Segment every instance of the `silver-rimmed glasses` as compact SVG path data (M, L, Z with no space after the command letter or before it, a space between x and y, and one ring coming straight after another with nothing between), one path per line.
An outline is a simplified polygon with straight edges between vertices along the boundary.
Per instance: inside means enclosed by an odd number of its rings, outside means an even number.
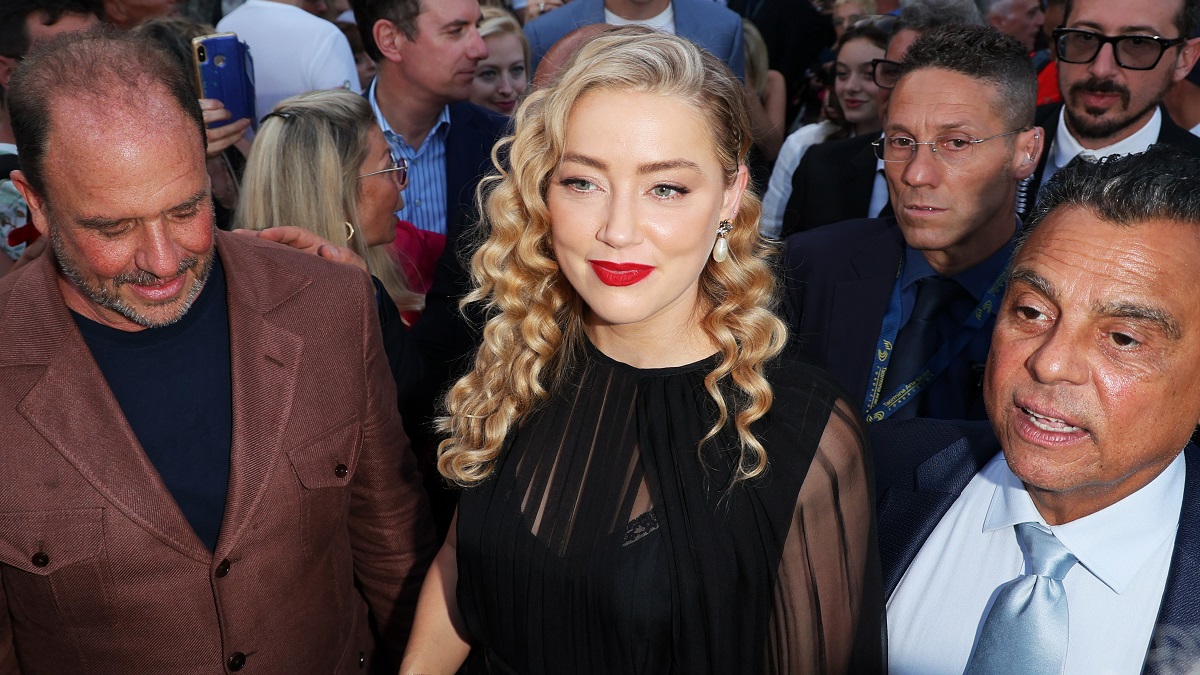
M914 158L919 146L928 145L934 157L950 164L966 161L972 156L975 146L988 141L1030 130L1032 127L1025 127L980 139L961 133L951 133L939 135L932 141L920 142L909 136L901 134L885 136L872 142L877 157L886 162L905 162Z

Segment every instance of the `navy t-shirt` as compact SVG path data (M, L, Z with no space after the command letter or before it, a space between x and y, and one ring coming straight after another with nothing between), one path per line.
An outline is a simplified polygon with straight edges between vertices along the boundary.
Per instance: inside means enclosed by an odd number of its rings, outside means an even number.
M214 251L214 264L207 283L187 313L173 325L130 332L113 329L72 312L74 320L140 444L195 532L210 550L215 550L225 506L229 478L232 435L232 393L229 325L225 278L220 260Z

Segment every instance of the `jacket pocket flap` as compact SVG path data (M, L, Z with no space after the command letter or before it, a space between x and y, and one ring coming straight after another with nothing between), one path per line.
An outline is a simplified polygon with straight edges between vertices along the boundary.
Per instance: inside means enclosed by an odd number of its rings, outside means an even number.
M361 437L359 418L355 417L322 433L287 452L288 459L300 483L310 489L347 486L353 476L359 453L358 448Z
M61 568L96 557L103 552L103 509L93 509L0 513L0 562L33 574L48 575Z

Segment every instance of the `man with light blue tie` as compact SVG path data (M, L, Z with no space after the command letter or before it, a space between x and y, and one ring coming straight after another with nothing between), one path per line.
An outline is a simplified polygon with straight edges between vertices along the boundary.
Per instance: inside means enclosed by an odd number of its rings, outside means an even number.
M877 463L878 527L888 604L889 666L892 673L955 674L1192 673L1200 660L1200 448L1188 442L1200 418L1200 280L1194 268L1200 249L1200 159L1166 146L1153 146L1144 154L1072 162L1048 183L1011 264L1009 282L998 316L983 385L990 424L915 420L872 426Z

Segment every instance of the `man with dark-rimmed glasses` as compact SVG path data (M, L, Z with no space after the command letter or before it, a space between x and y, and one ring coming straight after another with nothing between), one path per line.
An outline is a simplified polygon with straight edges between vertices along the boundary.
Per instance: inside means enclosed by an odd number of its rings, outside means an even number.
M1174 145L1200 156L1200 141L1170 119L1160 104L1172 85L1185 77L1200 55L1200 40L1189 38L1200 19L1200 3L1196 0L1075 0L1067 2L1063 25L1052 31L1058 55L1059 84L1065 103L1044 106L1038 109L1037 124L1046 130L1046 142L1037 170L1027 186L1028 198L1021 214L1031 212L1038 188L1077 155L1102 156L1140 152L1155 142Z

